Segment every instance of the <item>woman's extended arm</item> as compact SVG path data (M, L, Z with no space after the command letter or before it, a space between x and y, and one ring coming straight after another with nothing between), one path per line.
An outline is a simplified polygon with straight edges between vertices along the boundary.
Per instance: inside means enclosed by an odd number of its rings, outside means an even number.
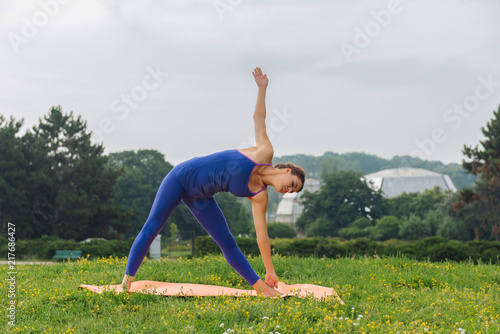
M267 191L262 191L262 192L253 197L249 198L252 204L252 210L258 245L266 270L266 276L265 283L274 288L277 288L278 279L275 272L272 260L270 242L267 231L266 214L268 199Z
M266 115L266 110L265 101L267 88L269 80L265 74L263 74L261 69L257 67L253 73L255 80L259 88L257 98L257 100L253 117L254 118L256 143L258 147L262 148L266 148L266 152L269 149L272 157L272 145L269 139L267 134L265 121Z

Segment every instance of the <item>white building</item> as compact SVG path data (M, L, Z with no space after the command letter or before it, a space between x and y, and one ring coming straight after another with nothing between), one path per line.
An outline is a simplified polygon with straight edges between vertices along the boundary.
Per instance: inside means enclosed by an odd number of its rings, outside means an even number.
M295 224L298 218L303 212L303 207L300 203L301 194L306 190L310 192L315 192L319 190L321 185L321 181L317 179L313 178L306 178L303 190L299 193L288 193L284 194L278 206L275 219L276 222L288 223L296 230Z
M381 189L385 197L389 198L397 196L403 193L423 193L426 189L431 190L436 186L446 191L448 190L455 192L457 191L453 183L448 175L437 173L423 169L404 167L402 168L388 169L384 170L364 176L365 179L373 182L373 186L377 190Z

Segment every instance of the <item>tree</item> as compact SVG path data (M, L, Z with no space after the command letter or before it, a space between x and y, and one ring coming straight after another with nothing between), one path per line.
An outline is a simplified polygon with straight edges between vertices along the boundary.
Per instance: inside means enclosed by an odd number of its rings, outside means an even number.
M436 213L440 220L437 226L436 235L453 239L460 235L460 240L469 240L473 238L474 232L478 232L485 216L485 211L480 208L479 203L470 204L465 206L460 210L455 209L455 204L459 199L460 193L453 193L444 197L442 201L436 204ZM463 228L467 233L468 237L467 238L463 236ZM454 225L456 229L456 234L451 231ZM443 226L446 225L446 233L443 234ZM482 233L476 233L479 238Z
M307 231L308 235L331 236L337 235L338 230L342 228L347 227L358 218L365 217L371 220L381 217L386 212L385 201L380 192L372 189L362 177L360 173L350 171L348 172L341 172L325 175L323 184L321 188L318 192L312 193L306 192L302 195L304 208L303 213L297 221L298 228L303 231ZM329 226L320 226L325 223Z
M334 172L338 172L338 159L326 157L322 159L321 164L321 171L320 175L323 176L327 174L330 174Z
M428 237L429 236L436 236L438 227L442 220L442 218L436 209L432 209L434 210L429 210L423 219L423 223L426 227L426 229L429 233Z
M498 222L500 215L500 106L493 113L493 117L481 131L486 138L480 142L481 146L477 145L474 147L464 145L463 153L469 161L463 160L462 166L468 174L478 176L474 187L463 189L460 193L459 199L455 204L455 209L460 210L468 205L475 204L483 210L485 214L481 227L491 229L497 241L500 241L500 228ZM476 228L476 240L480 237L478 228Z
M133 212L131 228L125 232L127 237L135 237L142 228L148 217L150 210L158 189L165 176L172 170L173 166L165 160L163 154L155 150L138 150L137 152L133 151L126 151L110 153L107 166L121 172L114 187L114 195L113 203L119 207L121 213ZM182 228L183 220L179 220L180 215L177 211L169 221L176 224Z
M399 237L399 234L401 222L397 217L391 216L385 216L380 219L377 219L375 225L372 230L372 239L382 241L390 239L394 239Z
M24 149L22 138L18 135L24 121L16 121L13 117L8 121L0 114L0 217L0 225L3 232L7 232L7 224L10 222L16 224L16 232L19 238L25 238L29 236L32 227L30 214L31 210L29 198L32 191L32 183L30 183L29 170L29 163L23 153Z
M453 240L461 240L463 241L470 240L467 230L466 222L462 220L453 219L448 216L443 219L439 224L437 232L437 236Z
M363 229L368 228L373 226L373 224L370 220L365 217L363 217L358 219L352 223L351 227L356 228Z
M388 213L401 219L404 217L408 217L412 214L416 214L419 218L423 218L426 215L428 211L434 209L435 205L441 201L446 194L440 187L435 187L431 190L426 190L422 193L404 193L395 197L387 199L388 205Z
M109 160L108 164L116 168L123 168L140 170L142 178L142 182L152 185L152 187L157 189L163 180L164 178L173 167L170 163L165 160L164 154L163 154L156 150L148 149L143 149L136 152L132 150L110 153L109 156Z
M400 228L399 234L401 238L409 240L417 240L426 237L431 236L431 232L429 227L420 216L416 215L415 213L411 213L409 217L405 217L402 222Z
M238 224L233 228L234 234L241 235L247 235L249 234L251 230L253 225L249 219L249 215L246 209L241 203L237 201L240 205L240 207L238 219Z
M120 172L105 167L107 159L103 154L104 146L97 144L92 144L90 139L91 133L87 131L86 122L79 116L75 117L72 112L64 115L60 107L52 107L50 111L25 137L26 142L36 147L34 154L36 166L40 172L38 176L39 182L32 201L35 218L50 227L54 236L63 238L84 239L90 237L120 238L129 221L128 215L118 213L117 208L110 203L113 196L113 187Z
M310 224L308 226L306 230L306 234L309 236L328 236L337 235L339 230L335 228L335 223L326 217L319 217Z

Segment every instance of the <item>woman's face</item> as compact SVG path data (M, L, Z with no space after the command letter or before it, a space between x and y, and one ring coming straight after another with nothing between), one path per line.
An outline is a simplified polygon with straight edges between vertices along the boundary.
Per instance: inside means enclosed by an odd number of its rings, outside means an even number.
M279 175L279 179L278 186L276 190L281 193L288 193L297 192L302 186L301 182L298 176L292 174L290 168L285 168L287 169L283 169L283 173Z

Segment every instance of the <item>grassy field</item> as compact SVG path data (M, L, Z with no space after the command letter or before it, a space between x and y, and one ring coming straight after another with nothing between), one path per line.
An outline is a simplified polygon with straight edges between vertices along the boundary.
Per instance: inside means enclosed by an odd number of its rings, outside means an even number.
M324 300L291 298L275 299L260 297L167 297L140 294L112 293L96 294L76 288L81 284L117 284L121 281L126 262L125 258L108 258L90 261L85 258L76 262L51 265L18 265L15 272L15 298L8 297L11 288L7 266L3 265L0 283L0 299L3 306L1 321L2 332L17 333L270 333L500 333L500 270L497 265L417 262L403 258L383 258L302 259L275 256L274 263L280 279L286 283L309 283L333 287L347 305L339 305L333 298ZM210 256L203 258L153 261L147 259L139 270L136 280L149 280L211 284L248 289L247 285L220 256ZM9 303L12 299L16 301L15 326L8 325ZM260 258L250 258L250 262L261 276L264 269Z

